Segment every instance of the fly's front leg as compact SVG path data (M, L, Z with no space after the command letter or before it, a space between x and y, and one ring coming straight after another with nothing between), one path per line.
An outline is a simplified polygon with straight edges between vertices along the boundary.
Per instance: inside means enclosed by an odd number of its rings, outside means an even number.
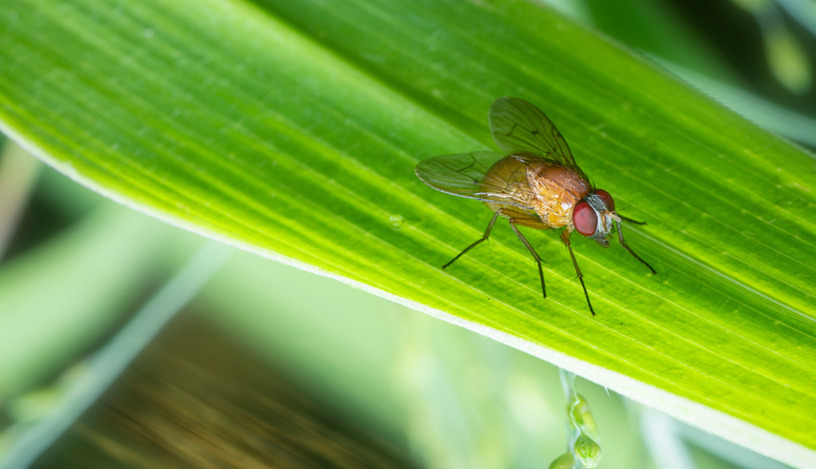
M631 255L650 269L652 273L656 275L655 269L632 250L625 241L622 232L622 223L615 221L615 225L617 229L620 243ZM641 222L634 222L633 220L618 216L623 220L640 224L645 224Z

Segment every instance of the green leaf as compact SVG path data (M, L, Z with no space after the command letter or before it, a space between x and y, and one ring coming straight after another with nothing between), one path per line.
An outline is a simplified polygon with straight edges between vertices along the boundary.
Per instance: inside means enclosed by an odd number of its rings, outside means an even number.
M123 203L190 230L345 281L506 342L680 418L794 465L816 463L816 400L814 298L816 231L816 161L802 150L763 131L634 56L535 3L517 0L381 2L191 0L163 1L66 0L59 2L10 0L0 10L0 124L6 133L67 175ZM579 163L597 185L612 193L622 214L649 223L645 227L626 225L628 243L659 271L655 277L616 244L606 250L586 239L572 242L598 316L591 318L568 256L554 232L524 232L545 260L548 299L542 299L534 263L508 227L498 224L490 240L444 271L439 267L482 234L491 214L481 204L432 191L413 176L417 160L439 154L492 149L485 113L496 97L519 96L543 108L565 136Z

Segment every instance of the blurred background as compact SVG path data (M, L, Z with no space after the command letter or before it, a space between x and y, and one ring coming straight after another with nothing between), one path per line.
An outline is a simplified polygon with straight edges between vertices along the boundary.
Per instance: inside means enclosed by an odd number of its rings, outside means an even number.
M45 166L10 141L3 139L0 157L0 467L316 467L544 468L567 450L571 426L558 369L514 349L327 278L215 244L100 197ZM816 57L816 2L809 0L717 0L713 1L645 0L551 1L555 8L627 47L766 128L812 149L816 144L816 93L812 84ZM785 467L631 402L579 378L574 387L586 399L597 427L604 468L770 468Z

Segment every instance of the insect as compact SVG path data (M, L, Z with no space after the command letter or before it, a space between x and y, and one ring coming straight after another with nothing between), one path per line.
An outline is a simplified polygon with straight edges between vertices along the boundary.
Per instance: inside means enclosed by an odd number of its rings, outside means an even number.
M505 97L495 101L489 111L488 120L493 139L502 152L482 151L437 156L426 159L417 164L415 171L420 180L434 189L453 195L479 200L485 203L494 213L482 237L468 246L442 268L446 268L474 247L488 239L498 216L507 218L513 230L537 263L543 295L546 299L546 289L540 257L519 230L518 226L540 229L563 229L560 236L570 255L578 278L583 288L590 312L595 316L582 275L571 246L570 235L575 231L598 242L602 247L607 247L614 223L621 244L630 254L656 274L655 270L629 247L622 236L621 221L642 225L646 224L616 214L614 200L607 191L595 188L581 168L577 165L565 139L543 112L533 105L519 98Z

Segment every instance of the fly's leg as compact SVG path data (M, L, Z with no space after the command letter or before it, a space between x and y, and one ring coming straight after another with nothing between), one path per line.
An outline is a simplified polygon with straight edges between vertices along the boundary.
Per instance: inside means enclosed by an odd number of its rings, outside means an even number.
M531 245L524 237L510 218L510 224L512 228L518 237L522 242L531 254L537 263L541 282L543 297L546 298L546 290L542 267L541 260L539 256Z
M617 217L618 217L622 220L627 222L632 223L639 225L646 225L646 222L638 221L625 217L621 216L621 215L616 213Z
M486 230L484 234L481 238L474 242L457 255L454 258L441 267L444 269L446 268L471 249L482 242L488 239L494 225L500 213L496 212L489 223Z
M575 269L577 275L583 288L588 306L592 316L595 316L596 314L591 304L586 287L584 282L582 273L578 265L572 249L569 237L570 238L571 231L566 229L561 232L561 239L565 244L568 250L573 262Z
M635 253L633 251L626 243L623 236L621 226L622 228L622 224L616 221L614 221L618 234L619 240L622 246L634 257L649 268L654 275L656 272L648 263ZM639 224L646 224L643 222L635 222L631 219L627 219L618 215L621 219Z

